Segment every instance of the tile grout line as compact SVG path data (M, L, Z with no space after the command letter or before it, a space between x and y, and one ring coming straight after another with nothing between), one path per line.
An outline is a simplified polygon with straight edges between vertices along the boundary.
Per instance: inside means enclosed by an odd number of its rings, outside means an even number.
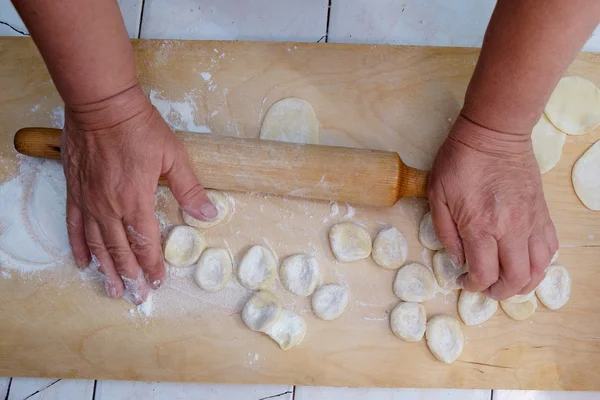
M93 390L92 399L93 400L97 399L96 398L96 396L97 386L98 380L94 380Z
M328 0L327 18L326 23L325 42L326 43L328 43L329 27L330 23L330 19L332 4L332 0Z
M292 400L295 400L296 390L296 385L293 386L292 395Z
M8 400L9 398L10 391L12 383L13 378L11 377L10 377L8 386L6 395L4 400Z
M491 389L490 398L490 400L493 400L494 398L494 391L495 390Z
M141 37L141 32L143 20L145 4L145 0L142 0L141 8L139 17L139 21L137 37L139 40Z

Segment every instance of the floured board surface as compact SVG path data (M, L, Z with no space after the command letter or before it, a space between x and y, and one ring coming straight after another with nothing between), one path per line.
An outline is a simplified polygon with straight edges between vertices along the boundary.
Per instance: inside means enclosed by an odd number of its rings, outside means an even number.
M309 330L302 345L284 353L266 336L247 330L238 313L250 293L235 284L212 296L196 287L187 271L171 270L167 286L153 294L152 304L139 311L123 301L105 299L100 282L76 271L70 259L62 222L64 183L58 164L17 157L11 145L13 132L24 126L62 126L62 104L30 39L3 37L0 43L0 222L2 266L0 270L0 376L16 376L318 385L600 390L600 214L585 209L571 189L570 174L574 162L600 135L600 130L582 137L568 137L560 164L544 177L544 186L561 244L559 262L569 267L573 281L573 299L557 313L540 306L531 321L515 322L500 311L482 327L463 327L468 342L459 360L449 367L433 359L424 342L407 344L394 337L388 326L388 313L398 301L391 292L395 271L382 270L370 260L346 264L334 261L326 235L334 222L354 221L365 225L373 236L385 225L396 225L409 239L409 260L431 265L431 252L423 249L417 239L417 225L427 208L426 201L408 198L389 209L355 208L345 204L292 200L256 194L228 193L235 212L224 224L206 231L208 245L229 248L237 265L244 251L256 243L272 248L279 259L304 251L318 258L325 281L347 284L352 295L348 309L340 319L327 322L313 317L308 300L286 294L278 281L272 289L281 296L286 307L304 316ZM273 43L139 41L135 45L140 78L151 99L175 129L257 138L264 114L273 102L292 95L308 100L317 112L323 143L397 151L410 166L427 169L458 112L479 51L475 49ZM155 198L162 229L182 222L169 190L161 189ZM568 71L600 84L598 54L582 54ZM440 293L425 305L429 316L444 312L456 316L456 293Z

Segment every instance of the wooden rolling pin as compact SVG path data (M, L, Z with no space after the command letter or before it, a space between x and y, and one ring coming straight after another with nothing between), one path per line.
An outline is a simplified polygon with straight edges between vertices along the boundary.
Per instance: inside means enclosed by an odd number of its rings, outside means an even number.
M377 206L393 206L400 197L412 196L426 197L427 173L407 166L402 161L397 153L383 151L315 145L305 145L256 139L244 139L218 135L176 132L177 136L182 140L188 152L191 164L201 184L208 188L226 190L260 192L278 195L325 200L343 201L358 205ZM61 130L48 128L22 128L16 134L14 140L15 149L24 155L52 159L60 159ZM167 184L161 177L160 184Z

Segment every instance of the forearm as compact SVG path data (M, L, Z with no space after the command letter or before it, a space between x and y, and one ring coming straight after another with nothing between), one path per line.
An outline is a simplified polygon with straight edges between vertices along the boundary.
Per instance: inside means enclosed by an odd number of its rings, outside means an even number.
M491 130L508 133L529 135L558 80L600 21L600 0L586 0L499 0L493 14L485 36L480 57L466 95L463 116L475 123Z
M135 86L137 82L133 52L116 0L13 0L14 5L28 28L43 57L55 84L65 103L71 107L88 107L115 96Z

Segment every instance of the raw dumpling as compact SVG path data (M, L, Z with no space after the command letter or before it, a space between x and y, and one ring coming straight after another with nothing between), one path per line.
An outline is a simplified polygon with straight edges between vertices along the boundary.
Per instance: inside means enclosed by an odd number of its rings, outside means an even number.
M245 305L242 311L242 318L245 324L252 330L261 332L265 332L275 325L281 315L282 309L282 303L277 297L270 292L266 291L260 291L255 293Z
M439 360L449 364L453 363L461 354L464 346L464 335L459 321L451 316L443 315L438 315L429 320L426 327L426 339L427 345L433 355Z
M270 107L266 115L262 124L260 136L261 139L307 144L319 144L319 125L313 108L307 101L297 98L286 98L275 103Z
M552 124L565 133L572 135L583 135L595 129L600 123L600 90L591 82L577 76L568 76L562 78L558 83L545 108L544 112Z
M399 230L394 227L390 227L380 231L373 242L372 256L374 261L383 268L390 269L397 269L401 267L406 260L408 251L408 243L406 239Z
M393 309L390 315L390 326L393 333L399 338L409 342L421 341L425 332L427 320L425 307L422 304L409 302L401 302Z
M276 342L277 342L282 350L286 351L299 344L303 341L306 333L306 323L302 317L292 311L282 310L278 320L272 327L264 332L269 336Z
M419 239L422 245L427 248L435 251L443 249L444 247L437 237L433 225L431 212L427 212L424 216L421 221L419 231Z
M213 190L206 190L206 194L218 211L217 216L213 219L209 221L201 221L195 218L183 211L182 212L183 219L186 224L194 227L204 229L212 227L220 223L225 219L229 212L229 202L225 196L220 192Z
M345 222L334 225L329 232L330 245L335 256L339 261L346 262L356 261L367 258L371 254L372 246L372 240L366 229L359 225L351 222Z
M397 297L404 301L411 302L423 302L431 299L435 294L435 283L434 278L430 270L426 267L417 263L411 263L404 266L399 269L393 284L393 291Z
M548 308L552 310L557 310L563 307L569 300L571 291L571 279L566 267L559 265L554 265L549 267L544 278L538 287L535 292L540 301Z
M307 297L313 293L321 281L321 276L317 260L312 256L304 254L299 254L288 257L284 260L279 270L280 280L283 286L290 292L299 296Z
M345 309L349 301L349 294L347 289L341 285L333 284L329 284L320 287L312 296L312 307L315 314L320 318L324 320L333 320L341 316Z
M475 293L462 290L458 302L458 312L465 325L470 326L479 325L487 321L494 315L498 308L498 301L497 301L486 296L481 293Z
M203 234L194 228L187 226L175 226L170 231L164 243L163 249L165 260L173 266L182 268L189 267L196 263L200 257L206 246L206 243Z
M463 288L457 281L458 277L466 273L468 269L466 264L462 266L458 266L452 262L446 250L442 250L435 253L433 259L433 270L437 281L440 286L441 287L446 290L457 290Z
M241 284L249 289L254 290L265 289L269 287L275 279L277 272L277 264L272 252L262 246L256 245L249 250L244 256L241 261L238 270L238 278Z
M199 260L194 274L194 278L197 284L203 289L211 292L215 292L221 290L228 284L232 277L233 270L232 263L229 253L225 249L219 248L209 248L203 252Z

